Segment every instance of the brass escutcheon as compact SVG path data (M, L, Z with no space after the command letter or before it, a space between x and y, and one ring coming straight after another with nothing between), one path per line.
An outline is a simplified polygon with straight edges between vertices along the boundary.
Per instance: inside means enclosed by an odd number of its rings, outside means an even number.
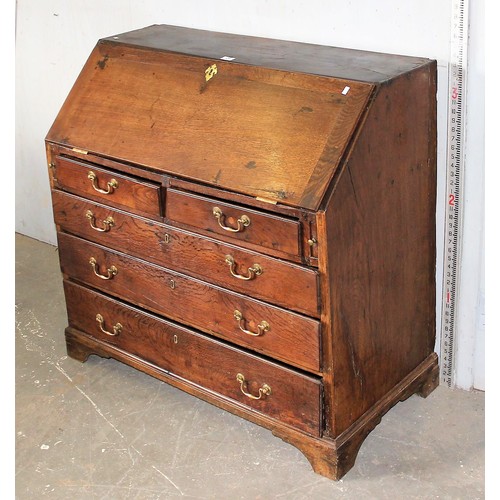
M207 82L217 74L218 70L217 66L216 64L212 64L212 65L205 69L205 79Z

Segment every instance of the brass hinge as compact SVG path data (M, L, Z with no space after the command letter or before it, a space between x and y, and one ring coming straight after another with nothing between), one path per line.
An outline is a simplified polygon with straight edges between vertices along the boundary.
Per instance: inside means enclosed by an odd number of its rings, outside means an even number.
M88 154L88 151L76 148L72 148L72 151L77 153L84 154L84 155Z
M276 205L277 204L277 200L274 200L266 198L260 197L256 197L256 200L259 201L267 203Z

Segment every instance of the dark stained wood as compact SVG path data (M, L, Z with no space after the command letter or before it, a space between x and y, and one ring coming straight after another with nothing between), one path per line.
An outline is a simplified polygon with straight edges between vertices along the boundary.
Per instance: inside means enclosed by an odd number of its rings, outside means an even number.
M160 185L129 177L110 170L106 170L89 164L62 157L56 157L54 174L59 188L99 201L107 203L111 205L134 210L138 213L161 217L161 200ZM89 172L94 172L95 176L94 185L88 177ZM119 187L111 188L107 185L115 179ZM108 194L100 193L96 188L111 192Z
M167 197L166 217L167 221L215 235L222 236L239 244L249 243L255 246L273 249L274 252L292 256L299 256L301 252L300 245L300 223L296 220L292 220L234 205L215 199L208 198L174 190L168 190ZM242 216L247 216L250 220L249 227L239 226L243 229L238 232L231 232L221 228L213 213L213 208L220 208L224 217L222 224L231 228L238 228L238 219Z
M311 371L319 371L318 322L311 319L184 275L146 262L60 232L58 238L61 257L61 266L63 273L79 281L154 312L249 348ZM255 337L242 333L234 316L235 309L242 313L245 321L243 327L248 330L258 331L257 326L264 319L270 326L270 330L261 336ZM101 275L108 276L107 270L114 266L118 269L116 276L106 280L95 275L89 261L92 256L97 262L96 270Z
M317 473L339 480L353 465L364 439L391 407L415 393L425 398L439 384L439 364L435 352L436 61L161 26L152 27L98 41L47 136L46 147L69 322L66 334L68 355L83 362L92 354L114 358L268 429L303 452ZM91 167L105 184L113 177L124 179L115 197L96 194L85 177ZM226 226L235 227L244 214L252 223L237 233L222 230L213 214L213 207L221 208ZM234 258L233 272L244 276L255 263L262 267L262 274L245 281L230 275L226 255ZM272 393L257 400L244 395L240 388L255 396L267 382ZM111 333L119 321L118 336L102 332L100 326ZM236 373L245 375L241 388ZM104 220L113 219L108 231Z
M109 44L132 45L154 50L171 51L195 55L215 60L227 56L235 58L235 62L280 70L330 76L345 79L381 83L398 75L412 70L428 61L428 59L334 47L300 42L280 40L191 29L177 26L153 25L148 27L102 39Z
M436 195L435 141L430 134L435 118L435 65L428 65L414 72L411 79L404 75L381 88L368 114L366 121L329 201L319 237L322 247L325 269L330 281L322 280L326 295L325 304L329 311L327 321L331 322L332 338L326 338L329 360L325 359L325 366L333 366L333 384L326 383L333 406L330 410L328 425L333 436L338 436L412 370L433 352L435 335L435 204ZM385 133L380 135L381 122Z
M319 381L244 352L197 333L144 313L82 287L66 282L65 288L70 326L84 331L126 352L137 356L176 376L190 381L254 409L318 437L320 430L320 385ZM259 396L259 389L265 384L271 387L271 394L255 400L243 394L236 376L240 372L246 379L242 389L254 396ZM117 336L112 336L102 333L95 318L100 313L105 320L104 330L114 333L112 326L119 322L122 326Z

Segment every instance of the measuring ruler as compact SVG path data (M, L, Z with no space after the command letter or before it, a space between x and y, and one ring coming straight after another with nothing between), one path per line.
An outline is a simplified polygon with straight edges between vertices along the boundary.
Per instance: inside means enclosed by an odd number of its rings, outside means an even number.
M455 335L456 329L457 305L459 270L461 253L463 173L464 164L466 84L468 28L468 0L452 0L450 51L448 86L448 120L446 190L445 229L441 337L441 379L450 387L454 382Z

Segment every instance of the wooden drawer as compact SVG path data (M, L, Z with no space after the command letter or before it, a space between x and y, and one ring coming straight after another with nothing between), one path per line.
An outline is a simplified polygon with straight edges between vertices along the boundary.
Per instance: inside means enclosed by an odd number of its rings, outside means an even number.
M140 214L155 216L159 219L161 215L161 185L121 174L89 164L59 156L55 160L55 187L101 202L133 211Z
M81 330L126 352L137 356L169 372L174 376L182 378L248 407L316 436L320 434L320 407L321 385L320 381L242 351L200 334L173 324L78 285L66 281L64 285L70 326ZM254 399L242 393L242 390L253 396L258 396L261 389L261 399ZM262 394L262 388L270 387L269 394ZM237 379L238 373L244 377L244 381Z
M64 233L59 233L58 237L62 272L68 276L157 313L222 338L304 369L316 372L320 371L319 342L319 322L315 320L262 302L124 254ZM261 334L257 336L245 333L242 329ZM262 326L264 321L268 324L268 329ZM92 257L94 265L89 263ZM235 312L241 313L241 319Z
M167 193L166 208L166 216L168 221L216 235L263 252L266 248L276 255L289 256L301 256L300 224L298 221L261 212L193 194L175 190L169 189Z
M216 284L310 316L318 317L318 271L243 249L186 231L135 216L61 192L53 191L53 201L55 222L65 231L70 232L158 264ZM249 280L238 279L231 274L231 270L248 277L253 275L247 269L257 264L262 268L262 273ZM234 266L230 266L226 260L227 256L234 258ZM301 301L295 300L300 296Z

